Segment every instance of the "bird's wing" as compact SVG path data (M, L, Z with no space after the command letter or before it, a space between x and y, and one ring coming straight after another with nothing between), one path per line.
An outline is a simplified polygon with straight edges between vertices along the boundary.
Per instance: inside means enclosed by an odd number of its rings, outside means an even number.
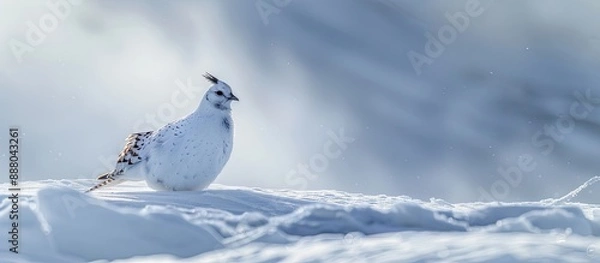
M119 156L113 172L102 174L96 179L101 180L101 183L97 184L85 192L87 193L103 187L120 183L124 181L119 175L120 175L128 169L142 161L145 157L145 147L150 141L153 132L149 131L150 132L132 133L126 139L126 144Z
M156 131L152 131L136 133L132 133L127 137L125 146L119 155L114 171L106 176L100 176L105 178L98 178L101 179L117 176L121 174L147 157L148 153L148 146L151 142L155 146L162 145L171 140L180 134L180 123L178 121L166 125Z
M132 133L127 137L125 146L119 155L117 161L113 175L118 175L122 173L130 167L135 165L141 161L145 158L144 154L144 150L149 142L153 133L154 132L150 131L148 132Z

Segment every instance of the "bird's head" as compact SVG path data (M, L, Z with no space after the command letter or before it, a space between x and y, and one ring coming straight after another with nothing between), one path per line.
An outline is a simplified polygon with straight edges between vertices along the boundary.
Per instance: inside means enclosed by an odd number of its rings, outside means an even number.
M214 107L221 110L231 110L230 105L232 101L239 101L239 99L233 94L230 86L224 82L215 77L209 73L205 73L203 76L209 81L213 84L210 88L206 93L204 99Z

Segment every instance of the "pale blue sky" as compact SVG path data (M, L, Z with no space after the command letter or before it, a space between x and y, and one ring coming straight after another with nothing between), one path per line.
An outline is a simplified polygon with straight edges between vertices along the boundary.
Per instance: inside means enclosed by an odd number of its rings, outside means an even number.
M572 129L552 143L555 147L546 155L549 136L536 137L536 133L570 111L578 91L600 97L600 27L600 4L594 1L481 1L482 14L470 18L467 26L443 46L443 53L421 66L419 76L406 55L411 51L426 55L427 33L434 35L452 26L446 15L467 14L467 1L293 1L281 6L269 5L270 1L186 1L87 1L70 6L64 17L57 17L44 1L9 1L0 13L0 110L0 129L17 124L22 130L22 178L27 180L89 178L105 171L118 153L128 133L149 129L185 115L195 108L209 84L200 77L206 70L229 83L241 102L233 106L236 136L233 156L216 183L281 188L336 189L357 192L409 195L418 198L438 197L457 202L481 198L481 189L491 193L494 187L509 186L507 194L496 192L501 201L539 199L563 194L599 172L597 159L600 154L599 117L595 105L584 119L574 121ZM22 54L20 63L11 49L17 41L27 43L29 21L38 27L41 19L50 32L35 36L38 42ZM519 158L532 158L537 168L523 174L518 183L512 183L498 172L517 166ZM337 155L322 159L333 134L342 131L354 140ZM307 163L310 175L300 173L302 164ZM6 157L0 158L0 165L6 166ZM3 146L7 133L0 132Z

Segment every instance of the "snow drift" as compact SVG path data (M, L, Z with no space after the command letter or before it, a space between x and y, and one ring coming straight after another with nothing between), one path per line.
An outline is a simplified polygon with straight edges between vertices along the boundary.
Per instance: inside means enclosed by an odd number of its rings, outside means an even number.
M437 198L426 202L405 197L371 196L334 191L300 191L256 189L215 185L203 192L152 192L142 183L128 183L89 195L80 192L93 183L89 180L25 182L19 204L19 255L3 249L0 255L4 262L79 262L100 260L165 261L187 260L191 262L201 261L226 262L236 261L257 262L341 261L360 258L378 262L426 262L433 260L469 262L498 261L588 262L593 259L600 260L600 253L595 249L600 247L600 205L591 204L567 203L576 193L568 198L525 203L473 203L451 204ZM0 206L0 233L9 232L11 203L8 192L3 190L0 194L3 200ZM8 189L8 185L2 185L2 189Z

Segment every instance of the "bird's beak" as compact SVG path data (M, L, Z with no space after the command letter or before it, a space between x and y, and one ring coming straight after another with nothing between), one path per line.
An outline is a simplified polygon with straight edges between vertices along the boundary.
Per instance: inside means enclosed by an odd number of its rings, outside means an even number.
M231 94L231 97L230 95L229 100L239 101L239 100L235 95Z

